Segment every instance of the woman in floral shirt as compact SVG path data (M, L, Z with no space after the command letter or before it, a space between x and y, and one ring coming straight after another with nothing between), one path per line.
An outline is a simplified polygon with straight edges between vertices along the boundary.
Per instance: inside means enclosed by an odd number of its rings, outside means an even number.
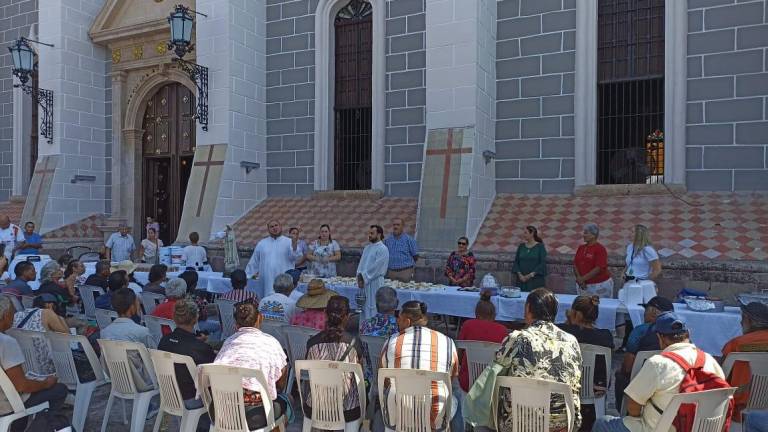
M449 257L445 269L445 275L448 279L450 285L454 286L465 287L473 286L475 277L475 266L476 260L472 252L468 250L469 243L468 238L463 236L458 239L458 246L457 251L452 252Z
M579 393L580 389L582 357L579 345L575 337L558 328L554 323L557 312L558 303L554 294L543 288L538 288L529 293L525 306L525 320L528 327L520 331L513 332L502 342L502 346L496 354L496 362L505 368L499 375L517 377L548 380L567 384L571 389L574 401L575 430L579 429L581 419ZM551 398L550 411L550 431L568 431L566 407L563 395L553 394ZM510 391L506 389L499 394L502 399L497 421L498 432L513 431L513 419L510 415Z

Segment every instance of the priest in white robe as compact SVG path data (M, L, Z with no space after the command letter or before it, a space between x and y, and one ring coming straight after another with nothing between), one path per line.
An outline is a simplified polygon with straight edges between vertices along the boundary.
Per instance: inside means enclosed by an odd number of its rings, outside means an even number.
M268 228L269 236L259 241L254 250L254 252L245 270L248 276L257 278L257 293L261 299L274 293L273 286L273 282L278 275L294 268L294 262L292 256L292 247L291 239L282 235L282 227L279 221L273 220L268 223Z
M382 241L384 233L382 227L375 225L370 227L368 235L370 244L365 247L359 264L357 270L357 280L358 286L363 292L365 296L365 301L360 320L368 319L376 315L377 312L375 299L376 293L384 284L384 278L387 271L389 259L389 251Z

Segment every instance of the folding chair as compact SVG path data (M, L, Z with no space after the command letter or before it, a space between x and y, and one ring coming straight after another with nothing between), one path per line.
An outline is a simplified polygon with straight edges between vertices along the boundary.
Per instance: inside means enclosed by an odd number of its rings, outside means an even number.
M197 367L191 357L158 350L149 350L157 378L160 394L160 408L155 422L153 431L158 432L165 413L181 418L180 432L196 432L200 417L206 412L204 407L193 409L186 408L178 383L174 365L179 364L185 367L191 376L197 388Z
M70 391L75 390L75 400L73 418L73 426L76 431L83 432L92 396L97 387L107 384L107 380L98 357L86 336L64 334L55 332L44 333L50 344L52 358L59 382L67 386ZM80 345L84 352L95 377L94 381L83 382L77 372L72 347Z
M302 377L302 372L306 372L309 377L310 397L312 412L312 418L303 417L303 432L309 432L313 429L330 430L343 430L347 432L357 432L360 428L366 412L365 382L361 365L357 363L342 362L319 360L297 360L295 364L296 376ZM360 418L346 423L344 415L344 402L349 373L354 376L360 404ZM305 397L300 388L299 393L302 406L305 405L304 399Z
M213 408L214 415L211 430L227 432L235 432L248 431L244 402L242 382L243 378L253 378L257 380L261 389L263 407L266 415L266 427L249 432L269 432L278 427L280 432L285 432L286 414L277 419L274 418L274 408L272 402L267 394L267 383L262 371L258 370L211 364L200 365L200 372L201 380L199 386L206 409L210 412Z

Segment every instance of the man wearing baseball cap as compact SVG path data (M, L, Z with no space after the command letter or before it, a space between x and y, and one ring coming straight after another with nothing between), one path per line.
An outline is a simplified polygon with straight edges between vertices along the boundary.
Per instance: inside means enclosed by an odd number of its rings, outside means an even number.
M615 375L615 390L616 406L621 407L623 399L624 390L630 382L631 373L637 353L641 351L655 351L660 350L657 337L651 329L658 315L664 312L673 311L674 307L671 301L661 296L652 297L647 303L639 305L644 307L644 323L634 328L628 337L626 347L626 351L621 368L618 369Z
M679 393L679 389L686 372L673 360L662 355L655 355L646 361L638 374L625 390L626 403L628 415L624 418L607 416L596 421L592 432L650 432L655 430L663 412L668 406L673 396ZM688 329L684 320L671 310L658 315L653 326L653 330L663 351L676 354L690 364L694 364L700 351L691 343ZM703 370L724 379L724 374L716 360L708 354L704 353L705 358Z
M743 334L729 341L722 349L722 358L724 362L730 352L768 352L768 305L758 302L754 302L741 306L742 314L741 322ZM732 369L729 382L736 387L748 384L751 378L749 364L744 362L736 362ZM741 416L741 412L746 406L749 396L749 388L738 392L733 396L736 404L734 415L734 419L738 421Z

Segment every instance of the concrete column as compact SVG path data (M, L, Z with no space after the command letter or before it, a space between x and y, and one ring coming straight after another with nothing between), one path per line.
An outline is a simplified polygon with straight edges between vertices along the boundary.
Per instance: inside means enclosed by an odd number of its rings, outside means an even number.
M122 151L121 146L123 141L121 132L122 128L123 110L126 76L128 75L123 71L118 71L111 74L112 92L112 152L111 150L112 160L111 186L112 192L112 217L125 217L123 206L122 184L124 181L121 161L122 155Z

